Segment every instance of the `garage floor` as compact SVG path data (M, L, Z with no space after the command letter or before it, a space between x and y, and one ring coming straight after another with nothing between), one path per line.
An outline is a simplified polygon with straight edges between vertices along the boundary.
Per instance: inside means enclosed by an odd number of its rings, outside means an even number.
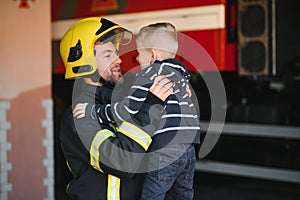
M238 177L234 176L229 176L196 172L195 177L195 200L300 200L300 184L296 184L277 182L247 178Z
M194 200L300 200L300 184L294 184L262 180L249 178L245 178L233 176L228 176L217 174L213 174L197 172L195 174L195 195ZM56 200L66 200L68 199L63 190L62 192L57 192ZM172 200L168 194L165 200Z

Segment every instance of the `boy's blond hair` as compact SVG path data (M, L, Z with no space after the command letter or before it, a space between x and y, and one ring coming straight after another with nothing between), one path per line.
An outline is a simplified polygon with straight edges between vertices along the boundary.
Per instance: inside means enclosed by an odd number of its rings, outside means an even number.
M178 43L177 34L175 26L170 23L166 22L160 22L158 23L152 24L142 27L139 32L137 36L136 42L138 50L139 49L155 49L160 51L164 54L166 58L171 58L175 57L176 54L178 49Z

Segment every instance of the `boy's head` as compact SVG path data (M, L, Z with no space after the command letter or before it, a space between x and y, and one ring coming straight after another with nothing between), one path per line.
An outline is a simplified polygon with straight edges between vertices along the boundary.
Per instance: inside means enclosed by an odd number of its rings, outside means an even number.
M151 24L141 28L137 36L136 42L137 48L139 54L137 59L142 66L147 65L151 62L157 60L162 60L170 58L174 58L177 52L178 48L178 42L176 29L171 23L165 22L161 22L159 23Z

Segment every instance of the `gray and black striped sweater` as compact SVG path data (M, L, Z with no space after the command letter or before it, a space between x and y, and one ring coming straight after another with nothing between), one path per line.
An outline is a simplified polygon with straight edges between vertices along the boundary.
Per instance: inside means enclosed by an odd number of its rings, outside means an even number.
M171 142L175 144L182 143L200 143L200 126L198 113L194 104L188 94L186 89L186 85L189 84L190 76L183 63L174 59L168 59L163 61L155 61L148 67L142 70L136 75L135 80L129 91L128 95L121 101L106 105L95 105L94 113L100 122L107 121L111 123L116 123L124 121L128 121L140 127L149 134L153 135L153 140L149 150L152 151L159 149ZM165 76L173 81L173 93L162 104L159 100L153 101L149 100L149 90L154 81L154 78L159 75L167 75ZM151 116L157 116L157 112L161 112L161 118L158 119ZM160 105L152 106L157 103Z

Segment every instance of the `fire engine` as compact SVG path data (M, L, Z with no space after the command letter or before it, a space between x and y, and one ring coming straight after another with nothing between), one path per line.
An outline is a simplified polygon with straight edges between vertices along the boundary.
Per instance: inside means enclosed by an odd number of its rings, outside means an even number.
M66 29L80 18L92 16L104 16L130 29L135 35L140 27L147 24L160 21L169 21L175 25L179 33L179 49L177 58L183 61L192 75L192 85L198 100L203 140L209 134L214 134L214 127L221 126L222 130L218 143L202 160L196 169L202 171L300 183L300 162L295 155L299 155L300 123L300 94L300 45L299 41L300 29L300 18L299 14L300 4L298 0L186 0L174 0L170 1L160 0L143 1L137 0L120 1L114 0L101 1L93 0L88 3L83 0L78 0L74 7L65 4L63 0L57 0L53 2L52 29L54 93L59 97L65 97L65 91L60 91L60 87L66 87L66 83L59 76L64 73L64 67L58 55L58 49L59 41ZM227 112L223 122L217 121L211 121L212 112L217 103L211 96L206 79L213 78L213 74L220 74L226 95L226 104L218 108ZM122 70L126 72L138 65L134 43L122 49L121 53L123 61Z

